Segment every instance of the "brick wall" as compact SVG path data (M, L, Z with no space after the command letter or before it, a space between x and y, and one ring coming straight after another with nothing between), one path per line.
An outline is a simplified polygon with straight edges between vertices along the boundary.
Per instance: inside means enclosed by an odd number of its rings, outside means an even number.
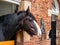
M44 19L45 29L47 33L47 36L45 37L48 37L49 30L51 29L51 16L48 15L48 9L51 9L52 4L51 6L52 2L52 0L36 0L33 2L32 0L28 0L31 2L31 11L35 17L40 27L40 19L43 18ZM17 45L50 45L50 40L46 40L48 39L41 41L41 40L38 36L34 35L32 38L31 36L29 41L17 42ZM27 36L27 38L28 38L28 37Z

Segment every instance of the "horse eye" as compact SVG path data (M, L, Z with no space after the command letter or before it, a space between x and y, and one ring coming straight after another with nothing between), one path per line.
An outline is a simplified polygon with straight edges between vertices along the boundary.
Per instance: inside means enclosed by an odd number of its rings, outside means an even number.
M29 21L33 21L33 19L29 19Z

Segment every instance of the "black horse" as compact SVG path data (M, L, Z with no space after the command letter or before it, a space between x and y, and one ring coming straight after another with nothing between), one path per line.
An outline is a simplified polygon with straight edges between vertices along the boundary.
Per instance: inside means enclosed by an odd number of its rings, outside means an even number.
M19 29L22 29L32 36L33 35L37 35L38 31L37 33L37 28L35 22L34 24L34 20L36 22L35 18L31 12L30 13L29 9L28 7L27 11L21 11L16 13L4 15L5 16L0 16L0 41L11 40L14 35L16 35L17 31L19 31Z

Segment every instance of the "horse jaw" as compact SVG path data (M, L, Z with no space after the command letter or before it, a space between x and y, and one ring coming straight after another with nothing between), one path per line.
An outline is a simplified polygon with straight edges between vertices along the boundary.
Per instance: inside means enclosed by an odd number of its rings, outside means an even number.
M36 21L34 19L33 21L35 24L37 28L37 35L41 37L42 33L40 28Z

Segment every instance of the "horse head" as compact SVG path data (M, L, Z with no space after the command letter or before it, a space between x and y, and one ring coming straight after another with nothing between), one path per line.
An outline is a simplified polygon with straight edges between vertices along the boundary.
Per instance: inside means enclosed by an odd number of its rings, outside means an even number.
M22 12L21 10L18 14L19 20L19 24L21 28L31 35L40 35L41 37L41 31L39 25L38 25L36 20L32 13L30 12L29 7L27 10ZM22 16L21 17L21 15L22 15Z

